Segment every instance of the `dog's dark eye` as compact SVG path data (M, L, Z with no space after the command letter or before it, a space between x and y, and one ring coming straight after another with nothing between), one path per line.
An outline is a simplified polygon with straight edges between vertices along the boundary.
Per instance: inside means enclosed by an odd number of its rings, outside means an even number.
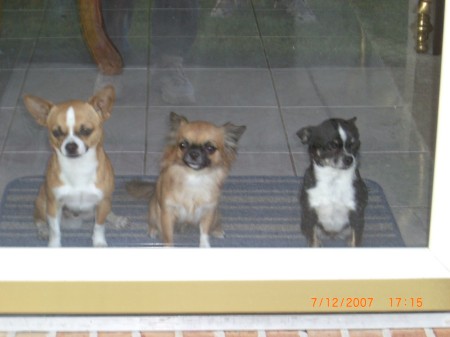
M349 147L353 149L358 149L360 145L360 143L356 138L352 138L349 143Z
M57 127L59 128L53 130L52 133L55 138L60 138L64 136L65 136L65 134L62 130L61 127Z
M85 127L86 126L81 126L81 127L78 133L79 133L80 136L87 137L91 135L93 131L93 129Z
M184 150L188 148L189 144L187 141L183 141L179 144L179 148L182 150Z
M211 155L212 154L218 149L213 145L209 143L206 143L204 149L205 147L206 152Z
M330 147L328 148L335 150L333 149L338 149L341 145L339 141L340 140L333 140L335 141L330 142L328 146Z

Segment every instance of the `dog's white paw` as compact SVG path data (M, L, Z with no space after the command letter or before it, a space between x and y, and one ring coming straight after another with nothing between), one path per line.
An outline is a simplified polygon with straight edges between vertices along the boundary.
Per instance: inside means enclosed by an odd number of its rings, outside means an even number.
M113 225L117 228L123 228L128 226L129 225L129 221L127 217L121 216L117 216L117 218Z
M209 236L205 234L200 234L200 243L199 247L202 248L210 248Z
M53 236L55 237L50 237L48 243L48 247L53 248L57 248L61 247L61 238L58 236Z
M43 240L48 240L49 238L49 230L48 226L46 222L36 222L36 226L38 231L38 237Z
M107 217L107 221L116 228L123 228L129 225L129 221L127 217L115 215L115 214L111 212Z
M220 229L221 230L216 230L211 233L212 236L216 238L223 239L225 238L225 233L224 231Z
M94 248L95 247L106 247L108 246L105 235L105 227L106 226L102 225L95 224L92 238Z
M93 247L101 248L108 247L107 241L103 239L93 239Z
M106 239L101 237L96 237L94 234L93 239L93 247L108 247L108 245Z
M153 227L149 227L148 231L148 235L153 239L157 238L159 234L159 232L157 228Z

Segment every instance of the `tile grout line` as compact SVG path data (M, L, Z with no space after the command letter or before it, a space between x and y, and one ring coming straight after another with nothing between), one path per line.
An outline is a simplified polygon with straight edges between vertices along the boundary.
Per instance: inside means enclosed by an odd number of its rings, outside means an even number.
M146 95L145 108L146 112L145 117L145 123L144 130L145 128L144 147L144 158L142 170L142 175L146 176L148 162L149 158L147 153L149 145L149 138L148 131L149 133L150 110L151 105L150 98L150 93L152 77L151 64L151 46L147 44L146 67ZM147 15L148 24L147 28L147 32L150 38L151 25L152 19L152 11L150 8Z
M436 337L436 335L433 330L434 329L428 328L424 328L425 333L426 337Z
M437 337L432 328L419 328L425 332L426 337ZM392 328L386 328L384 329L380 329L383 337L392 337ZM339 330L341 337L350 337L350 331L357 329L341 329ZM217 330L212 333L216 337L226 337L226 330ZM131 337L142 337L142 331L130 330L126 332L131 334ZM46 333L46 337L56 337L59 333L64 331L57 330L55 331L50 331ZM6 331L6 337L15 337L19 333L26 331ZM174 337L184 337L184 330L173 330ZM257 330L257 337L267 337L267 330ZM299 337L308 337L308 333L300 329L297 333ZM89 337L98 337L98 331L89 331ZM238 330L234 332L245 332L245 330ZM279 332L289 331L291 330L279 330ZM113 330L109 333L114 333L117 331ZM330 329L325 329L324 332Z
M26 80L32 65L33 58L36 52L37 47L44 24L46 15L47 8L45 6L40 17L40 22L37 34L36 36L31 38L32 42L31 52L27 61L26 66L23 70L24 74L20 84L20 88L18 97L15 101L15 105L11 107L14 110L9 122L9 124L5 136L4 141L0 149L0 159L2 158L6 148L7 142L8 137L11 132L11 128L18 112L19 108L19 103L22 99L22 94L23 96Z
M271 83L275 97L278 112L283 129L284 134L287 148L289 155L291 166L294 176L298 176L297 168L296 166L294 157L289 139L289 137L286 126L286 122L283 115L282 111L282 107L279 95L278 94L274 76L270 62L264 39L260 26L256 12L253 2L251 2L251 6L256 25L258 31L258 35L261 45L266 63L267 69L269 73Z
M382 336L385 337L392 337L391 331L388 327L387 329L382 329Z
M347 329L341 329L340 332L341 337L350 337L349 330Z

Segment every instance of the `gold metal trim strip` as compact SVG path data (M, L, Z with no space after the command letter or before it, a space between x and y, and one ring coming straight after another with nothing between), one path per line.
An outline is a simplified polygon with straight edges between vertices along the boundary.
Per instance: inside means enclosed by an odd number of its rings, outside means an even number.
M0 282L0 314L230 314L259 313L283 313L406 312L450 311L450 279L417 279L412 280L361 280L321 281L241 281L227 282L223 281L173 282Z

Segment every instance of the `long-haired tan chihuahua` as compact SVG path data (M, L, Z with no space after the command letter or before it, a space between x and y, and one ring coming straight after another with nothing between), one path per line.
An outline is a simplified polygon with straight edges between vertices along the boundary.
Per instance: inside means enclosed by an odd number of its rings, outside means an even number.
M230 123L219 126L203 121L196 121L190 122L184 117L171 112L170 117L170 129L169 139L164 151L159 177L155 185L150 183L135 181L128 183L127 189L130 194L136 197L150 197L149 212L149 234L153 237L160 232L163 241L166 246L173 246L173 234L176 225L198 225L200 232L200 247L210 247L209 235L223 236L218 206L222 187L237 154L238 141L245 130L246 126L236 126Z

